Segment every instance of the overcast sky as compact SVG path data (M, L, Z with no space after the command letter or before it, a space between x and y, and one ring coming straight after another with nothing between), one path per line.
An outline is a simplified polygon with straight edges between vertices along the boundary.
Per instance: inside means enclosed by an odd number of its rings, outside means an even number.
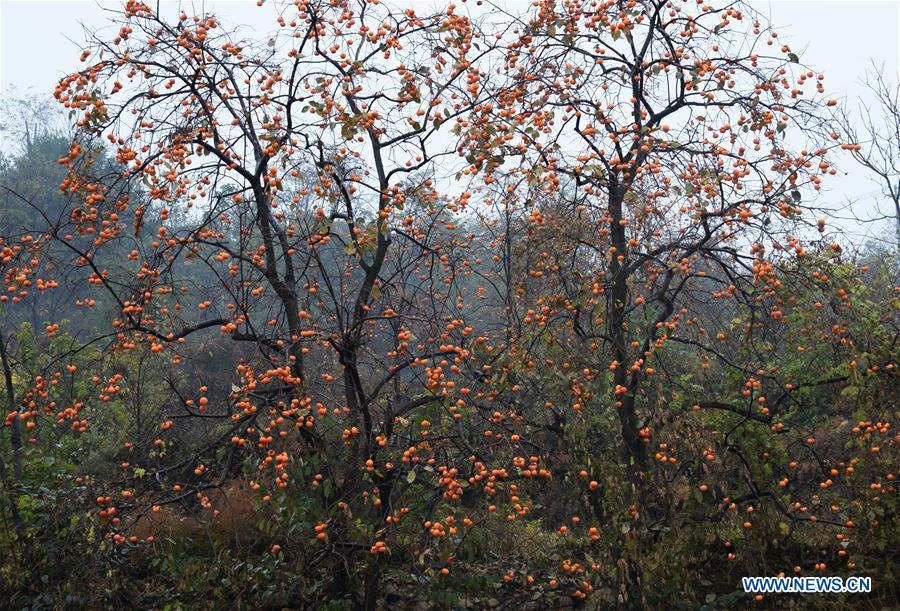
M890 81L897 82L900 71L900 0L761 0L750 3L769 18L782 40L788 42L804 63L826 74L826 86L832 96L846 101L852 108L865 97L860 78L873 60L884 69ZM81 0L0 0L0 95L8 95L14 89L18 94L51 92L57 80L79 65L78 57L83 39L82 23L91 30L103 25L107 19L103 6L119 6L121 2L101 2ZM884 213L890 210L880 195L879 187L866 179L850 161L838 159L839 167L847 172L841 179L829 181L826 197L834 207L849 199L855 201L854 214L865 217L876 216L879 205ZM271 12L258 9L255 0L196 0L192 2L166 2L171 8L180 5L202 12L204 8L216 13L224 23L243 23L265 31L272 29ZM890 228L885 223L876 228L851 224L846 227L867 237ZM412 6L427 4L422 0L407 0Z

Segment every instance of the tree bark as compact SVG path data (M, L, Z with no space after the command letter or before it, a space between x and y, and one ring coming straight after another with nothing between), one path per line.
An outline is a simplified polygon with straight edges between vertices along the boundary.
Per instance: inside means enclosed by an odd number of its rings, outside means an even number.
M618 364L614 371L614 382L617 388L628 388L628 336L626 310L628 303L628 277L625 271L628 260L625 227L622 223L624 199L626 187L613 179L610 184L609 207L611 246L616 249L612 254L609 268L611 287L608 303L609 313L609 334L612 341L614 357ZM635 487L639 487L642 473L646 471L648 467L646 448L640 439L634 394L635 389L633 384L628 392L615 396L616 401L622 403L617 409L628 467L629 478ZM619 256L624 257L620 262Z

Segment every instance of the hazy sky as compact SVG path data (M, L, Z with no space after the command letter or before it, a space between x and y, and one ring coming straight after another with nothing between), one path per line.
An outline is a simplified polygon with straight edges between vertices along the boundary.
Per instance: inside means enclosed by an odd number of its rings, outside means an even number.
M826 86L832 96L846 101L853 108L865 93L859 80L873 60L884 69L890 81L896 82L900 73L900 0L760 0L751 3L757 10L769 16L781 39L789 43L804 63L826 74ZM103 25L106 19L103 6L119 6L120 2L102 2L78 0L0 0L0 95L10 94L12 86L19 93L50 92L58 79L79 65L78 58L83 38L82 24L92 29ZM865 178L849 159L838 159L838 167L848 173L839 179L829 181L826 197L833 206L849 199L857 202L853 208L857 216L876 217L878 208L887 213L890 209L880 195L879 187ZM240 22L268 32L275 25L269 21L272 12L258 9L255 0L197 0L163 2L171 7L183 6L201 12L204 8L215 12L226 23ZM885 229L849 224L847 228L865 235ZM406 0L411 5L436 5L434 1Z

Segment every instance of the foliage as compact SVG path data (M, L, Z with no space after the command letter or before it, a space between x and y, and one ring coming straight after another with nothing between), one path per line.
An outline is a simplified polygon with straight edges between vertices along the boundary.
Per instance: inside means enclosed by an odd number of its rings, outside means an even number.
M518 15L444 6L427 13L368 0L277 5L277 31L256 41L210 14L175 13L132 0L111 15L118 34L94 33L75 72L61 80L54 94L75 128L63 149L56 133L30 135L25 152L2 163L2 357L7 414L0 438L2 468L0 594L18 608L259 608L670 608L725 608L753 602L739 589L741 575L873 575L872 605L896 603L898 527L896 405L900 260L895 252L851 248L817 211L818 191L835 171L829 156L847 144L826 129L824 83L747 6L674 1L536 3ZM851 605L844 595L785 605Z

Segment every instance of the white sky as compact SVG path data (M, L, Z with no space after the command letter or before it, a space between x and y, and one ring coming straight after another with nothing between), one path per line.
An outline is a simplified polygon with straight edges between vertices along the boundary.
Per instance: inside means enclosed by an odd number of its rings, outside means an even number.
M832 96L845 101L853 108L865 98L860 79L873 60L884 68L888 81L897 82L900 75L900 0L755 0L752 6L769 17L781 40L790 44L804 63L826 74L826 86ZM80 23L92 29L104 25L106 17L102 6L119 6L120 2L77 0L0 0L0 95L51 92L57 80L77 67L83 33ZM849 159L837 159L838 167L847 174L827 182L825 197L833 207L852 199L854 214L866 218L877 216L879 207L883 213L890 213L890 208L881 196L879 186L867 179ZM181 1L169 0L162 3L172 8L183 6L190 12L214 11L224 23L243 23L264 32L276 25L267 21L273 13L257 8L255 0L207 0ZM893 233L887 223L867 225L848 223L844 228L856 234L853 239ZM421 0L405 0L412 6L426 4ZM509 5L521 4L510 0Z

